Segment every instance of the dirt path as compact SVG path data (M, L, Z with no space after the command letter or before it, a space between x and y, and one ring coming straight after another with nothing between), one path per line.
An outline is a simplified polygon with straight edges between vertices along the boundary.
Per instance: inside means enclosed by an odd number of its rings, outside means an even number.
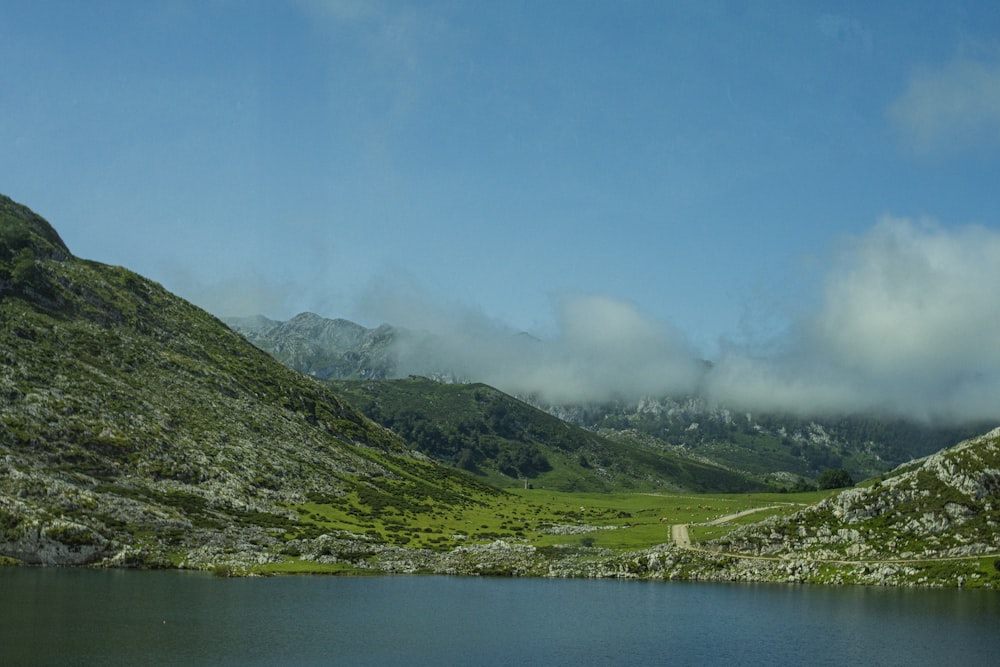
M671 526L671 536L673 543L682 548L700 550L692 546L688 530L688 524L675 524ZM780 506L774 505L770 506L753 508L719 517L709 522L708 525L720 525L744 516L761 511L775 508Z
M744 516L766 510L779 508L782 505L773 505L769 506L759 507L745 510L735 513L719 517L708 522L708 525L720 525Z
M682 548L688 549L692 548L691 542L688 532L688 524L675 524L671 526L671 536L675 545Z

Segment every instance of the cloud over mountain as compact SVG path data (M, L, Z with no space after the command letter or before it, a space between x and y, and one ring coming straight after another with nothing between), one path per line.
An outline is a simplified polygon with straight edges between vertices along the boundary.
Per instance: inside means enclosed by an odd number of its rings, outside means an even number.
M369 315L409 330L396 343L400 374L433 374L446 371L460 378L486 382L513 393L536 394L552 402L598 401L612 398L635 399L645 394L693 392L703 371L695 353L679 332L640 313L632 304L600 295L568 295L556 299L556 335L543 339L516 330L475 310L455 305L445 306L432 300L412 282L381 281L370 289L364 306Z
M1000 381L1000 233L981 227L946 228L934 222L885 217L864 234L844 242L831 259L815 305L794 318L785 332L772 340L725 344L707 372L697 351L679 331L642 313L635 305L609 296L576 294L555 299L555 334L539 338L527 335L474 309L434 302L413 280L386 279L370 287L365 301L367 314L410 330L398 343L401 373L432 374L445 369L460 378L480 380L514 393L533 393L553 402L599 401L614 398L629 400L648 395L701 393L719 403L747 409L819 413L855 412L876 409L927 419L991 418L1000 415L995 399Z

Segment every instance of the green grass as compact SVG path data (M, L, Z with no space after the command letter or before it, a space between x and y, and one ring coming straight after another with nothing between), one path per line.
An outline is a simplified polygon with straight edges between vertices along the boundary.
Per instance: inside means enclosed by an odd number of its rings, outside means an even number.
M357 496L349 494L335 503L313 502L292 506L301 518L300 534L312 535L342 531L368 536L399 546L445 550L464 544L489 542L500 539L531 544L537 547L586 546L622 551L641 549L670 541L670 525L680 523L695 524L709 521L723 515L782 502L787 504L778 509L742 518L735 523L749 523L775 513L791 512L828 494L726 494L692 495L683 494L571 493L538 489L517 489L501 495L482 495L459 507L429 503L420 508L399 509L396 505L406 505L405 500L383 507L377 513L359 505ZM552 534L553 526L595 527L584 533ZM709 539L708 527L691 527L696 539ZM721 534L732 529L734 524L710 529Z

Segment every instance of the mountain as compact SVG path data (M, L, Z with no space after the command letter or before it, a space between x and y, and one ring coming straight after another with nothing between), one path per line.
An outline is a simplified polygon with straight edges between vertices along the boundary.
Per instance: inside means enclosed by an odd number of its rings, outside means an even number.
M930 424L884 415L805 416L792 414L765 414L741 412L717 405L699 396L649 396L635 403L613 402L565 405L547 403L535 396L516 397L573 425L616 439L647 444L655 452L670 451L763 480L777 487L794 488L830 469L846 469L854 479L867 479L994 427L996 423ZM234 318L226 321L237 331L290 367L323 379L402 379L397 351L422 361L422 375L454 382L454 369L429 366L440 357L441 343L433 343L431 333L417 333L386 325L371 330L345 320L329 320L307 312L283 323L263 318ZM420 354L424 348L438 350L434 353ZM460 378L465 383L477 378Z
M327 387L280 364L207 313L131 271L74 257L51 225L25 207L0 196L0 555L31 563L66 564L93 562L148 565L207 564L233 553L279 559L283 543L293 539L308 540L324 532L293 509L316 499L352 498L349 510L363 513L391 498L400 505L411 495L444 503L478 502L499 493L415 456L397 436L363 416Z
M637 438L619 435L613 440L570 424L487 385L443 383L415 376L402 380L364 381L328 381L329 385L359 408L365 415L398 433L422 453L484 477L492 483L507 486L529 480L536 486L566 491L643 490L697 492L742 492L765 489L765 484L721 467L693 459L674 448L649 446Z
M302 313L285 322L276 321L260 316L227 318L226 323L260 348L265 350L282 363L298 371L321 379L332 378L382 379L395 374L396 361L390 349L398 331L386 324L373 330L343 319L326 319L312 313Z

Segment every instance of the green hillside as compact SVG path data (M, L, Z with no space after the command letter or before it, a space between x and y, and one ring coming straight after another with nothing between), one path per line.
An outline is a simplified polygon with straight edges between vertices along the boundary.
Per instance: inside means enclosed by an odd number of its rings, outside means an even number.
M494 497L498 492L440 467L413 458L400 438L370 421L321 384L279 364L210 315L129 270L74 258L53 228L30 210L4 197L0 202L0 554L27 562L141 564L210 563L229 553L258 553L270 559L286 541L320 534L293 509L317 498L352 498L351 512L364 514L390 497L399 505L412 495L457 506Z
M478 475L500 486L523 485L527 480L534 486L570 491L649 490L699 492L741 492L764 489L763 484L718 466L699 462L666 447L656 448L623 436L612 440L569 424L485 384L445 384L418 376L402 380L366 381L331 381L327 384L356 404L367 416L393 430L420 451L439 460Z

